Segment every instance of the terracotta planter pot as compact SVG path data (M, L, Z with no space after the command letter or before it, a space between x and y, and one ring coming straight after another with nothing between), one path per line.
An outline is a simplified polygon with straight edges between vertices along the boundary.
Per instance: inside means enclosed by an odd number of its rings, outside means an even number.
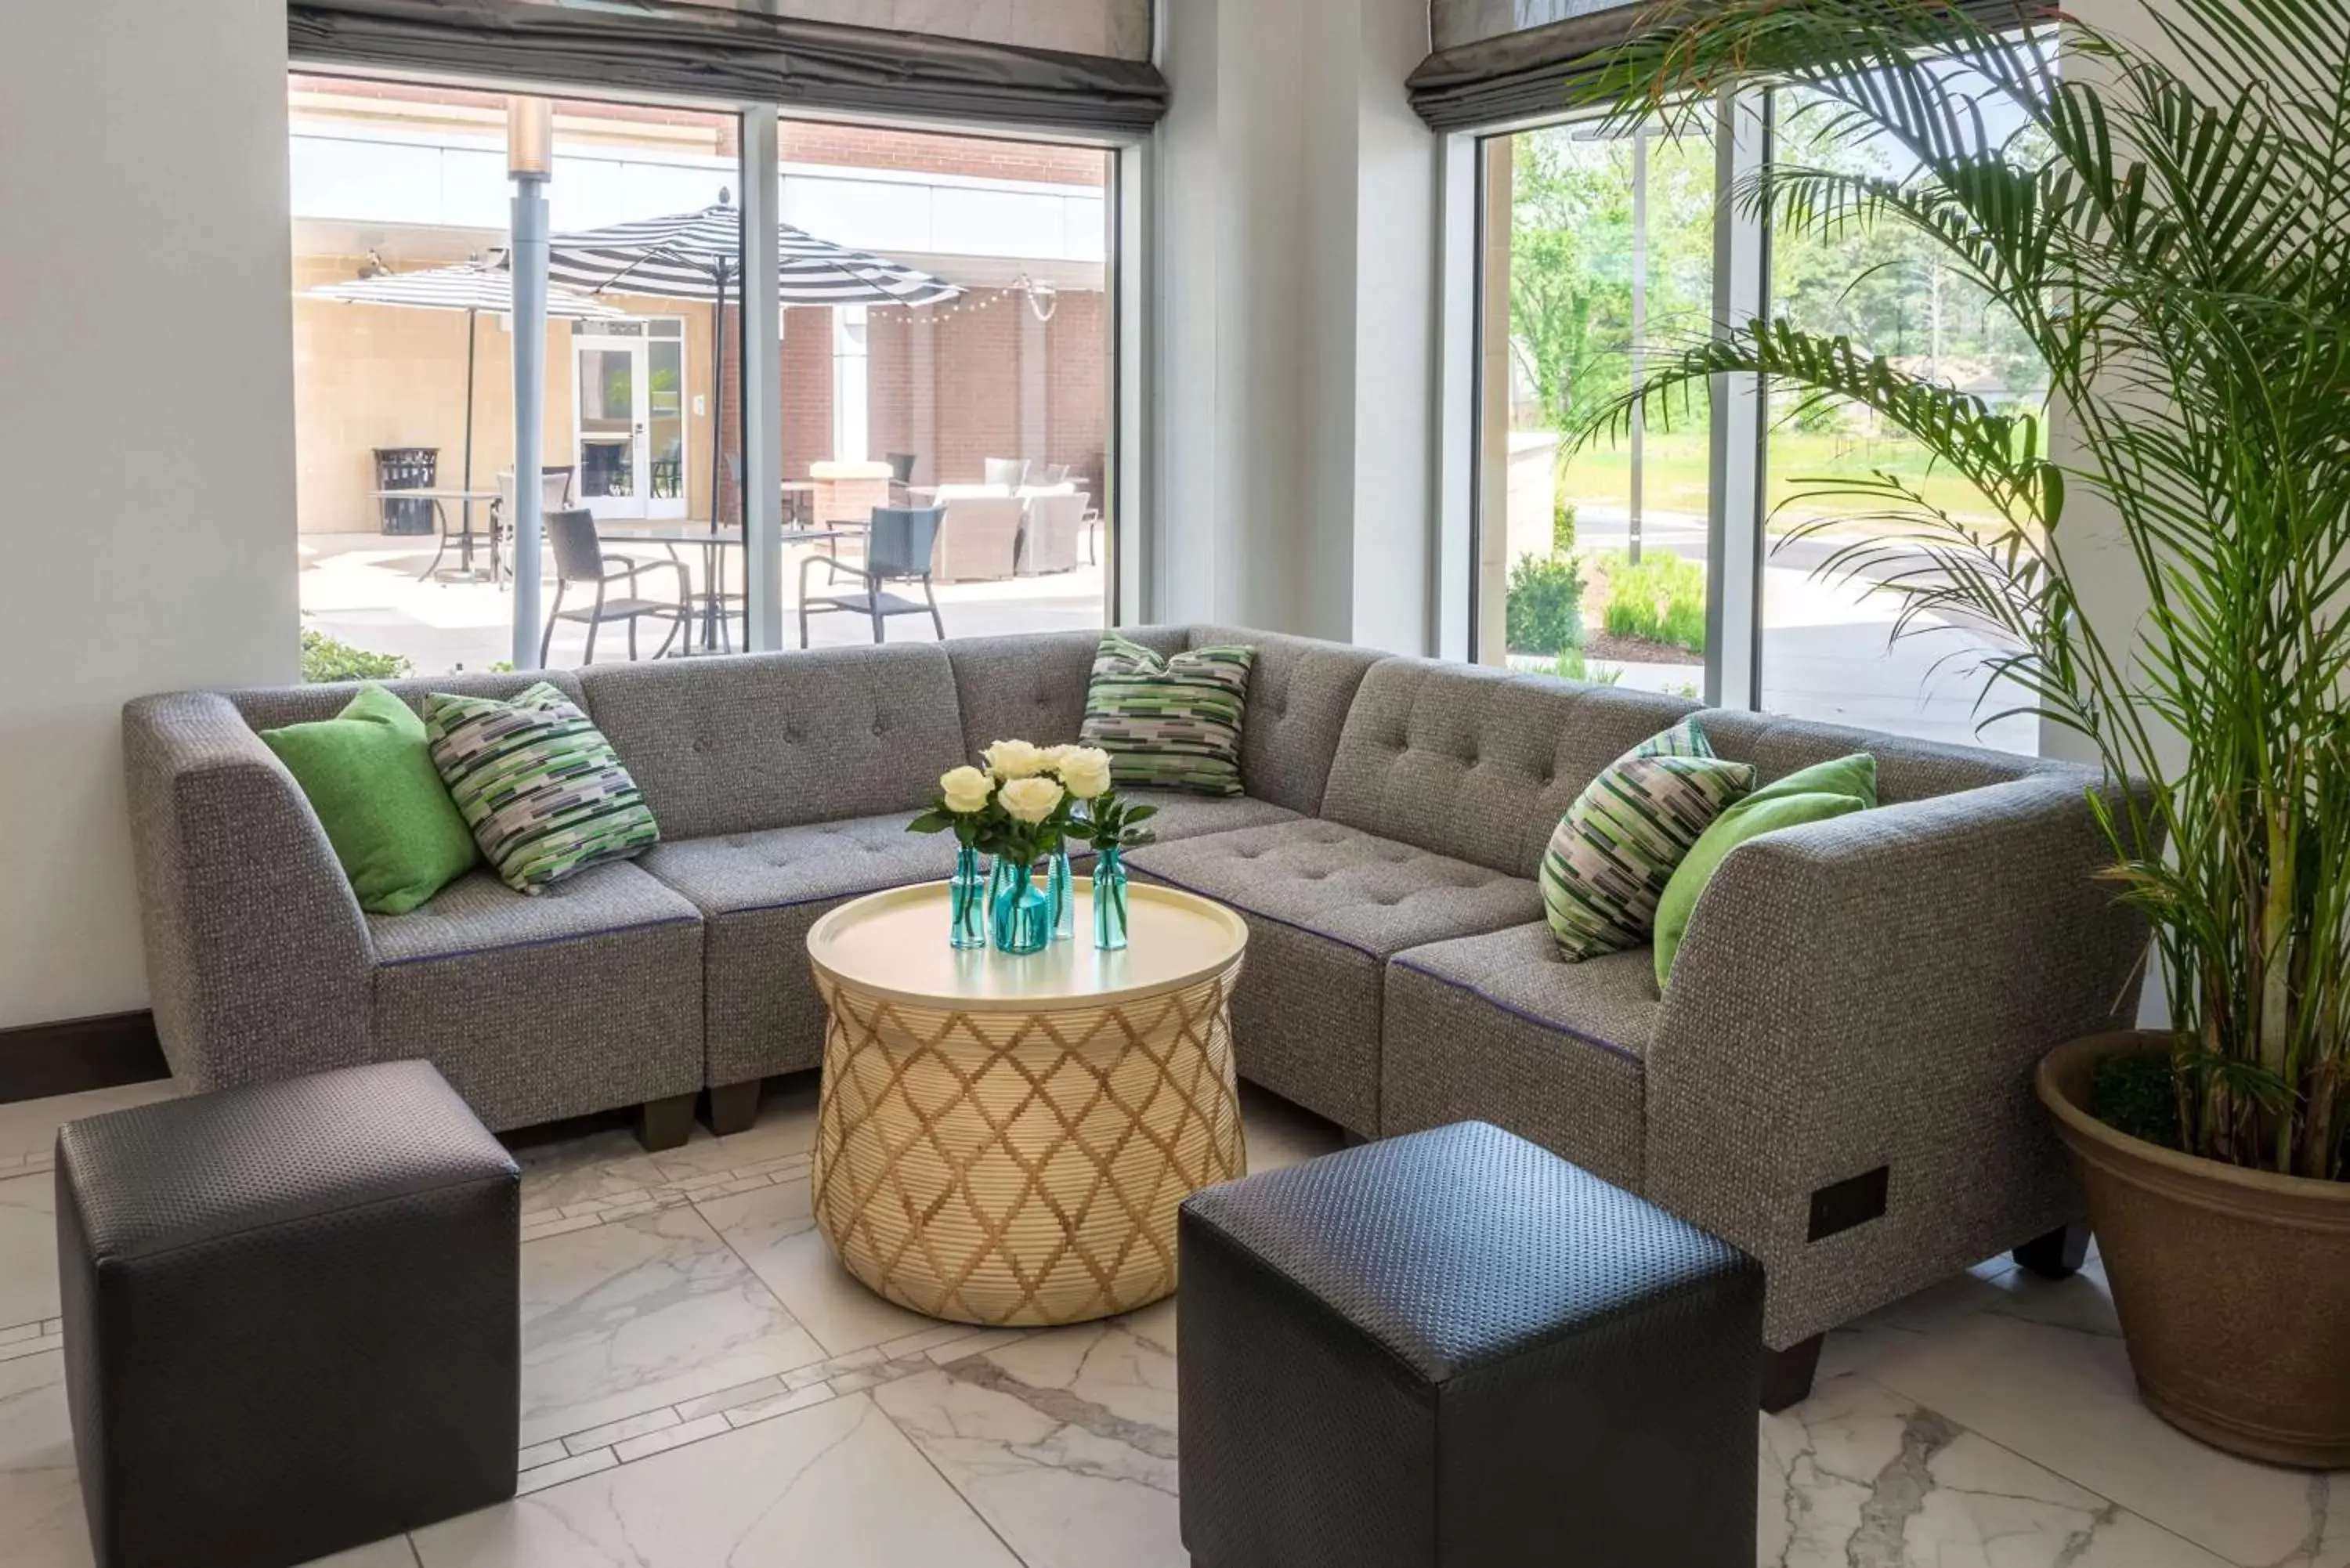
M2037 1085L2084 1176L2097 1241L2142 1397L2163 1418L2204 1441L2251 1459L2311 1469L2350 1468L2350 1185L2251 1171L2172 1151L2115 1131L2093 1116L2095 1069L2108 1055L2168 1051L2158 1034L2122 1033L2087 1037L2057 1048L2038 1067Z

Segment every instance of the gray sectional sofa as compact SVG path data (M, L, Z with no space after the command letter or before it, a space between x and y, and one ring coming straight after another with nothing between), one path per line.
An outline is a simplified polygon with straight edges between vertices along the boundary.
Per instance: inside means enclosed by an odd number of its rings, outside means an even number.
M1727 711L1703 721L1716 750L1773 776L1858 749L1878 759L1881 808L1772 836L1732 853L1696 909L1669 992L1659 998L1646 950L1567 965L1550 944L1534 877L1551 827L1602 765L1692 708L1680 701L1222 627L1129 629L1159 650L1242 640L1260 648L1243 737L1244 798L1159 797L1160 842L1130 857L1134 871L1231 904L1252 929L1233 1021L1242 1075L1367 1138L1478 1116L1523 1134L1739 1243L1770 1270L1766 1343L1780 1349L2076 1217L2082 1204L2030 1091L2031 1066L2049 1045L2134 1016L2140 927L2092 877L2105 853L2084 797L2095 777L2064 765ZM198 1088L386 1058L427 1056L496 1128L631 1105L668 1108L655 1125L679 1137L688 1097L706 1089L713 1126L746 1125L763 1077L817 1065L823 1021L803 949L811 922L847 898L947 872L951 844L902 831L941 773L995 738L1076 739L1096 638L1045 635L605 667L546 677L582 702L635 774L665 834L654 850L525 899L479 871L407 917L361 914L302 794L255 732L338 711L348 690L319 687L158 695L125 709L127 766L156 1022L175 1074ZM429 689L510 694L533 676L400 682L411 701Z

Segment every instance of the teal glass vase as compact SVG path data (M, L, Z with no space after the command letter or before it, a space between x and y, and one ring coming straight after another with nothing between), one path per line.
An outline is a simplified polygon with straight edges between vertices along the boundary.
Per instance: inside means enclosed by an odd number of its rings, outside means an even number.
M950 887L951 899L951 947L957 950L981 949L988 943L986 877L979 852L967 846L959 849Z
M1124 950L1128 944L1128 885L1120 846L1109 845L1097 848L1092 880L1095 948L1104 950Z
M1034 865L998 856L993 862L988 893L990 933L995 950L1005 954L1021 955L1040 951L1052 940L1051 906L1044 889L1036 885Z
M1053 940L1068 940L1074 935L1074 897L1070 857L1065 842L1048 859L1045 890L1051 910Z

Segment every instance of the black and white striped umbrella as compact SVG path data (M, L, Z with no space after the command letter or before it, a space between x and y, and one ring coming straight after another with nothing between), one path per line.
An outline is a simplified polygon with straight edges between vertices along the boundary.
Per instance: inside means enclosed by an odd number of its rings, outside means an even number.
M467 317L463 489L473 490L473 441L477 321L480 313L506 314L513 309L511 273L497 262L470 260L461 263L410 272L385 272L307 290L307 296L348 303L466 312ZM550 317L572 319L610 319L624 317L627 312L565 288L548 286L546 310ZM473 503L463 502L466 534L470 541Z
M707 301L712 306L712 345L723 341L723 313L730 298L741 299L743 213L723 199L700 211L627 223L550 238L548 273L551 280L588 292ZM788 224L779 223L779 304L925 306L956 296L962 289L913 267L827 242ZM717 481L723 456L724 396L722 354L712 352L712 530L718 526Z
M504 314L513 310L511 274L500 265L482 261L468 262L411 272L390 272L308 289L306 296L350 303ZM627 313L567 288L551 286L547 291L547 313L551 318L607 319L623 317Z
M742 210L723 202L701 210L552 237L548 275L554 282L590 293L618 293L719 303L739 293L743 225ZM909 265L834 244L779 223L779 303L785 305L927 305L953 298L962 288Z

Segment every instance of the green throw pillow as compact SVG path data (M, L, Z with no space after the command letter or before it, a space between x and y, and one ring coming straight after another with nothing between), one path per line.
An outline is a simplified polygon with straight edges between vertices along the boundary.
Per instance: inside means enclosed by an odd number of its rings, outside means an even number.
M1664 987L1700 895L1725 857L1740 844L1779 828L1831 818L1877 805L1877 763L1870 753L1857 753L1809 766L1760 787L1727 811L1708 828L1674 873L1658 907L1655 929L1655 971L1660 988Z
M1822 794L1848 795L1860 801L1864 807L1874 808L1877 804L1876 759L1867 753L1856 753L1802 769L1755 789L1746 798L1747 802L1790 795Z
M1555 829L1543 859L1539 878L1548 923L1563 955L1573 961L1639 946L1648 940L1659 900L1681 859L1719 815L1752 789L1755 774L1750 765L1716 758L1693 715L1617 759L1586 786Z
M540 681L508 701L435 693L427 698L423 713L434 764L483 852L509 886L529 895L603 862L632 857L659 841L659 829L637 786L607 740L581 711L552 685Z
M1111 753L1115 782L1123 786L1159 787L1212 795L1237 796L1243 793L1240 769L1240 742L1255 649L1244 646L1202 648L1164 658L1141 646L1111 634L1102 639L1092 670L1081 736L1085 742Z
M364 686L336 718L262 732L261 738L289 770L313 807L363 909L382 915L409 913L472 867L479 857L473 840L432 761L425 723L404 701L378 684Z

